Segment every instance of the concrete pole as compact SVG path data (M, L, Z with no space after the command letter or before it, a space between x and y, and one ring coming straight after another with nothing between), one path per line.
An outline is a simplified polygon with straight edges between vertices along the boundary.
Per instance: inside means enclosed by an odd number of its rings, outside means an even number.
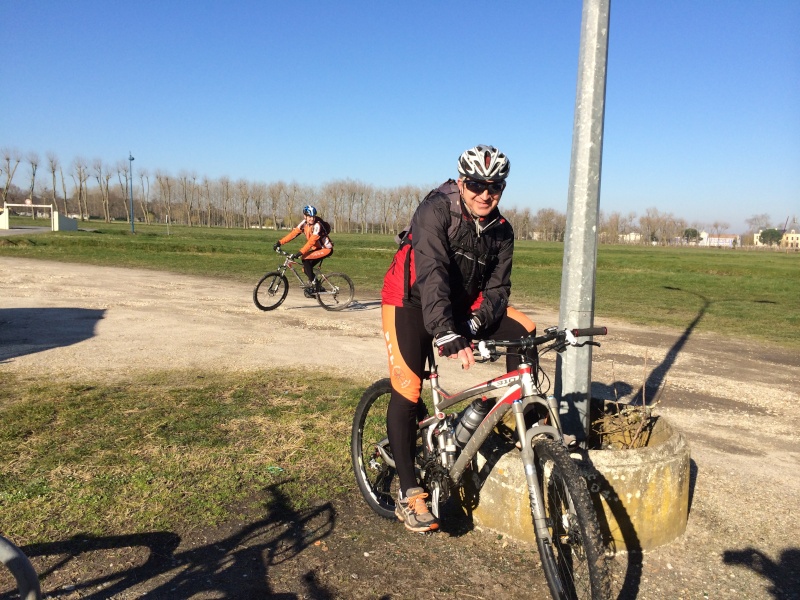
M559 323L560 327L578 328L594 326L595 279L604 115L610 0L584 0L582 15L576 100L569 184ZM591 383L591 345L580 348L571 347L558 357L556 367L556 395L569 410L562 417L565 431L583 440L588 435L590 423L589 406Z

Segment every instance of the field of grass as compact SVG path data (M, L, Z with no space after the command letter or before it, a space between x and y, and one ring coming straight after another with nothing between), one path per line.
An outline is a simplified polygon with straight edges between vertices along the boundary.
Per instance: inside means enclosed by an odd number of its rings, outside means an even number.
M695 330L772 343L800 349L800 253L708 249L601 245L598 250L596 294L596 323L608 317L642 325L665 326L683 329L699 318ZM270 247L284 233L267 230L211 229L136 224L136 234L131 236L129 224L81 223L82 230L0 238L0 255L118 266L140 267L255 283L262 273L275 268L280 261ZM559 309L563 244L519 241L515 251L512 301L552 310ZM335 234L335 255L324 264L327 270L345 271L353 278L358 291L378 293L383 275L396 248L392 236L348 234ZM300 248L298 239L289 248Z
M283 369L252 374L196 373L159 373L145 379L108 385L97 381L66 385L56 382L6 376L0 391L0 532L20 543L65 539L78 532L98 535L179 529L222 522L245 503L259 504L268 500L260 491L277 484L299 509L316 500L333 498L354 486L349 457L349 437L352 413L366 384L318 375L312 376Z

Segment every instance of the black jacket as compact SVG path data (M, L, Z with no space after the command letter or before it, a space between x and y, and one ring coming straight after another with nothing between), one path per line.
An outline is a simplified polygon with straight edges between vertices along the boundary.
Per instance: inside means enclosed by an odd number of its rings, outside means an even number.
M484 326L491 326L504 315L510 296L510 278L514 241L513 229L497 209L486 217L476 220L467 212L454 181L450 180L429 194L416 210L411 222L409 233L396 254L384 281L383 303L421 308L426 329L434 336L448 330L463 331L463 325L474 313Z

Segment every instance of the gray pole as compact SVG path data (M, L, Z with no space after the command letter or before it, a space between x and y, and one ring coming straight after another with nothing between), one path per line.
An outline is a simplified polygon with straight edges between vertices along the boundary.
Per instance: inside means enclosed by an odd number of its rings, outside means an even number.
M610 0L583 0L576 101L569 184L559 323L559 327L580 328L593 326L598 223L607 56ZM571 347L557 358L556 371L556 395L566 403L569 412L562 417L565 431L583 440L588 433L590 424L589 405L591 386L591 345L580 348Z
M130 194L130 212L131 234L135 233L134 220L134 215L133 192L133 182L132 163L134 159L129 151L129 160Z

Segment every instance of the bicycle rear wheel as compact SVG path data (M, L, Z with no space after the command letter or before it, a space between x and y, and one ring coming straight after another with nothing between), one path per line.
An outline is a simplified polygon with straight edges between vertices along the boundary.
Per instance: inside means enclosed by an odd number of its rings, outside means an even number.
M329 273L318 278L320 288L317 294L317 299L320 305L324 308L331 311L341 310L349 306L354 297L354 285L351 279L346 274L340 273Z
M260 310L267 311L277 308L285 299L288 293L288 281L285 276L278 272L269 272L261 278L255 287L253 293L253 300L255 304Z
M394 465L394 459L388 440L386 430L386 416L392 390L389 378L385 378L373 383L363 394L354 414L351 438L351 455L355 479L366 502L375 513L384 518L395 519L395 510L399 481ZM415 453L417 469L421 466L424 449L420 435L418 433ZM426 410L421 398L418 407L420 411Z
M564 445L548 438L533 441L533 446L540 486L543 492L543 504L550 539L537 535L537 543L547 581L553 598L560 600L605 600L610 597L610 582L599 525L586 484Z
M0 562L8 568L16 583L11 591L18 593L20 600L41 600L41 591L38 576L30 561L20 549L4 537L0 536ZM0 577L0 594L5 598L6 587L6 577Z

